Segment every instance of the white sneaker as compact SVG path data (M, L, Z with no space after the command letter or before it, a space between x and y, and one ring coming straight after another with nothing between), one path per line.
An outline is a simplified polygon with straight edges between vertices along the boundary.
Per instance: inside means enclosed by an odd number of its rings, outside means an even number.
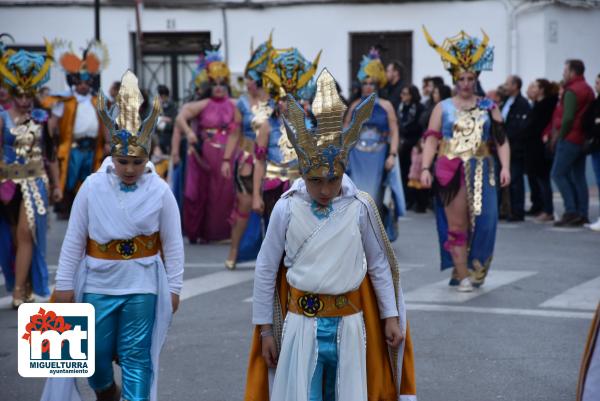
M460 281L460 283L457 287L457 291L460 292L471 292L475 289L474 288L469 277L466 277Z
M594 231L599 231L600 233L600 218L598 218L598 220L594 223L589 225L589 228Z

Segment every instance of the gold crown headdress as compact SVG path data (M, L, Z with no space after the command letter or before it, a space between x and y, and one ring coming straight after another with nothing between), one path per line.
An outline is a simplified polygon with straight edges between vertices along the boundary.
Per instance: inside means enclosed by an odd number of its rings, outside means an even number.
M122 77L120 89L116 97L115 105L108 111L105 97L100 91L98 101L97 110L105 125L109 129L111 136L111 155L118 156L149 157L151 137L161 111L160 99L156 95L153 101L152 108L147 117L142 122L139 112L140 107L143 102L143 97L138 86L138 78L128 69Z
M374 94L363 100L353 111L350 127L343 129L343 120L347 107L343 102L338 91L335 80L327 69L323 69L317 80L316 96L312 104L312 112L316 120L316 127L307 127L304 110L291 95L288 95L288 109L283 121L289 139L297 152L301 173L313 177L341 177L346 169L349 153L358 140L360 131L364 122L370 118L376 99Z
M485 70L491 70L493 65L493 58L494 50L492 46L488 46L489 38L487 34L482 30L483 36L482 40L470 36L462 30L456 36L445 39L441 46L436 43L430 35L424 25L422 28L426 39L428 43L441 57L445 68L451 73L455 82L463 72L473 72L477 74Z
M319 51L312 63L301 54L297 48L293 47L285 49L275 49L270 52L270 56L267 61L266 71L263 74L263 85L268 92L277 100L282 96L289 94L300 98L304 100L309 100L315 92L313 76L316 72L322 51Z
M249 77L256 81L262 81L262 76L266 70L273 55L273 38L272 40L273 33L271 32L267 41L261 44L254 50L253 39L251 40L250 51L250 59L245 68L244 75Z
M229 84L230 78L230 71L226 63L220 50L221 43L213 45L203 50L198 58L196 70L194 73L193 80L195 87L198 88L205 84L210 80L216 81L217 80L222 80Z
M385 68L380 58L379 52L376 48L372 47L370 50L368 55L363 55L359 68L357 75L358 80L362 82L368 78L376 80L380 89L386 86L387 82L387 78Z
M50 68L53 62L53 47L50 42L45 40L46 52L44 56L23 50L16 51L11 49L3 52L0 58L0 75L2 83L9 87L14 93L22 93L33 96L41 86L49 80L50 76Z

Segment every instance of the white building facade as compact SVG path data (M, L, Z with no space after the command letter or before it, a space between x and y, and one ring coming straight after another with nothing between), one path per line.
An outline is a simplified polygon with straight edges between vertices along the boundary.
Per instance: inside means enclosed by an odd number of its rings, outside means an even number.
M408 41L405 57L409 77L419 87L422 77L429 75L441 75L449 82L450 76L443 71L439 56L428 46L420 27L424 24L435 40L441 43L445 37L458 33L461 29L472 35L481 36L481 28L488 34L495 49L494 71L482 74L481 81L484 89L491 89L503 82L509 73L519 74L526 83L541 76L560 81L565 59L572 58L582 59L586 65L586 79L591 83L600 72L600 54L597 43L600 33L600 1L519 1L499 0L477 1L389 1L385 2L327 1L295 1L291 2L267 0L233 1L145 1L141 17L141 31L152 35L199 34L209 35L212 43L222 42L222 48L232 71L241 75L248 59L251 37L256 45L265 40L272 30L275 47L298 47L305 57L312 60L319 50L323 50L319 67L328 67L347 93L352 79L352 59L353 35L365 34L384 35L395 33L404 34ZM95 30L93 1L12 1L0 0L0 30L14 37L14 45L41 46L44 39L64 38L72 41L75 48L83 48L88 40L93 39ZM136 57L136 14L135 1L107 1L101 1L100 22L101 39L108 46L111 62L102 77L103 90L107 90L111 82L118 80L127 68L134 68ZM155 92L154 84L163 83L169 86L173 68L155 76L148 89ZM56 90L64 88L64 75L55 66L50 86ZM186 87L190 72L179 71L179 86ZM188 60L192 64L195 56L190 53Z

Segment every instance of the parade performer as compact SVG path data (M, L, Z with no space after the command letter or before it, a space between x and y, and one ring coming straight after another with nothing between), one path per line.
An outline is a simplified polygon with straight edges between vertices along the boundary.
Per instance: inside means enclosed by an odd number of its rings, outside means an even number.
M370 116L376 99L373 94L354 108L352 122L346 129L341 128L346 107L342 101L333 78L325 69L317 80L316 96L312 104L313 122L308 128L303 108L290 95L284 123L287 133L298 155L302 179L297 180L275 205L264 241L257 260L253 302L253 322L256 326L250 358L245 401L318 401L416 400L412 347L396 259L372 198L367 194L358 190L349 177L344 174L350 150L358 139L361 126Z
M212 50L207 50L200 56L197 74L195 78L198 87L209 84L211 94L209 98L184 104L176 119L176 123L181 131L187 137L188 149L185 177L183 215L183 229L190 242L224 240L230 238L232 228L229 219L234 208L235 192L233 177L233 161L240 135L240 127L241 117L234 100L229 97L229 86L230 72L217 47ZM197 131L193 130L188 121L196 118Z
M585 350L583 356L578 384L576 401L594 401L600 399L600 343L598 342L600 337L600 303L599 303L590 328Z
M296 48L274 49L271 59L263 76L263 84L274 100L273 107L265 104L255 118L255 123L258 129L256 152L256 162L254 176L253 210L260 212L268 223L273 207L282 194L289 189L294 180L300 177L297 156L293 146L283 131L280 117L288 107L282 95L289 94L299 99L305 109L310 107L310 102L315 92L314 76L317 69L321 53L319 52L312 63L305 58Z
M85 181L77 194L59 260L54 297L56 302L86 302L94 305L96 320L96 371L88 380L100 401L121 400L121 391L114 382L112 361L116 354L122 373L122 399L131 401L157 400L158 360L173 314L177 309L183 281L184 256L179 212L174 197L167 184L157 175L149 158L151 136L160 113L160 101L155 97L149 114L143 121L138 112L142 99L136 76L128 70L122 79L115 106L108 112L105 97L100 94L98 111L111 134L111 157L107 157L98 171ZM42 401L81 400L73 379L48 379Z
M483 40L471 37L462 31L456 36L445 40L439 47L423 27L427 41L441 56L445 67L452 75L458 94L435 105L426 133L422 161L421 182L425 188L430 188L435 175L437 225L440 245L442 269L454 268L450 284L457 286L457 290L467 292L483 284L491 264L494 249L498 216L497 181L494 157L491 150L495 146L501 164L500 185L505 188L510 182L510 165L509 146L504 133L501 114L494 102L486 98L479 98L476 94L477 79L482 70L491 70L493 61L493 48L488 46L489 38L484 34ZM437 159L433 176L432 163L437 152Z
M376 203L385 223L387 233L392 242L397 238L396 222L399 217L405 214L405 202L400 173L400 167L398 161L399 133L396 112L390 102L377 96L374 109L370 118L363 126L358 143L350 153L348 174L359 189L368 192ZM378 51L372 48L368 55L363 56L357 77L361 84L361 98L353 102L350 106L350 110L345 119L345 126L351 124L351 112L362 100L386 86L387 82L385 69L380 59ZM384 207L384 193L386 186L391 189L393 203L391 207Z
M234 177L237 194L236 205L231 218L233 222L230 251L224 266L230 269L235 268L237 262L256 259L262 240L262 225L260 215L251 211L253 190L254 151L256 144L256 137L257 127L263 121L269 118L273 108L273 102L264 88L262 77L272 56L272 34L269 39L254 50L251 44L251 57L246 66L244 75L246 82L247 93L241 96L236 104L243 120L241 125L243 136L241 137L238 155L235 162ZM265 110L269 114L260 116Z
M12 307L16 309L24 302L34 302L32 291L41 296L49 296L46 250L47 218L49 203L49 191L56 202L63 196L58 183L58 168L55 156L55 146L49 135L45 123L49 116L44 110L33 108L36 91L50 79L50 67L53 61L53 50L51 44L46 41L46 52L44 56L21 50L17 51L11 50L4 52L0 58L0 70L1 84L9 89L11 102L9 110L0 111L0 143L2 147L0 163L0 264L5 277L7 291L12 292ZM50 183L45 168L50 172Z
M49 96L44 99L43 106L47 109L51 109L51 116L48 124L52 134L58 129L59 146L57 154L60 170L60 187L64 192L64 201L56 207L59 218L65 219L69 216L73 200L79 187L84 180L100 166L104 155L108 153L105 129L99 120L96 110L97 100L95 93L98 89L100 73L108 64L108 52L103 43L96 41L91 41L80 56L72 49L72 43L64 40L56 40L54 44L55 50L55 59L65 72L69 90L59 95Z

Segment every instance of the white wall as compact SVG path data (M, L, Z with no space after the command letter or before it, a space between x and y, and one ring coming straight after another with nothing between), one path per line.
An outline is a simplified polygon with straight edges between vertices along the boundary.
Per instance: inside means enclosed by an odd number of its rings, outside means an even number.
M547 31L552 23L557 27L556 42L547 42L546 60L547 70L547 75L557 80L561 80L565 60L571 58L583 60L586 66L586 80L593 85L595 78L600 72L600 47L598 43L600 36L600 9L589 10L583 9L575 9L556 6L546 9L545 15Z
M450 77L442 68L440 57L427 44L421 32L421 24L425 25L437 43L463 29L471 35L481 36L480 27L487 32L495 49L494 71L483 73L481 79L485 89L492 89L504 81L510 70L508 19L507 10L501 1L476 1L472 2L419 2L399 4L343 5L312 5L271 8L256 10L243 8L227 10L229 63L233 72L242 72L248 58L251 36L256 45L265 40L273 28L275 47L297 46L304 56L311 60L323 48L320 67L328 67L345 89L349 82L350 32L395 31L413 31L413 81L418 84L425 75L442 75L450 82ZM517 19L518 37L516 71L527 81L544 75L558 80L565 57L583 58L588 66L588 80L600 71L600 58L594 39L600 37L600 10L581 10L552 6L521 13ZM82 47L94 35L92 7L2 7L0 11L0 24L2 31L11 33L19 44L41 44L43 35L51 39L60 37L72 40L77 48ZM125 69L132 67L133 55L130 33L135 31L135 8L112 8L104 6L101 13L101 37L109 48L111 63L103 75L102 85L106 90L112 81L119 80ZM225 39L222 10L206 10L145 9L143 14L142 27L144 31L210 31L213 42ZM550 21L558 21L557 43L549 43L547 31ZM53 72L52 89L64 87L64 76L56 67Z
M425 24L430 33L440 44L446 36L451 36L463 29L473 35L481 36L480 28L484 27L496 49L497 64L493 72L482 75L483 85L491 85L504 77L506 64L501 61L506 59L505 9L499 2L483 2L422 3L354 5L317 5L277 8L268 9L264 11L241 9L227 11L229 25L231 66L233 70L240 71L244 68L248 55L250 36L254 36L256 44L266 39L270 30L274 28L274 46L279 47L297 46L306 58L311 59L323 48L320 67L328 67L343 87L347 87L349 82L350 32L393 31L413 31L413 81L419 83L425 75L442 75L449 80L449 75L444 72L439 56L426 44L420 25ZM485 22L481 20L481 16L489 16Z
M516 44L517 50L516 70L513 72L522 78L523 82L523 93L524 95L528 84L535 79L542 78L547 76L546 65L546 49L545 44L546 40L545 23L545 19L543 10L537 9L519 15L516 20L517 36Z

